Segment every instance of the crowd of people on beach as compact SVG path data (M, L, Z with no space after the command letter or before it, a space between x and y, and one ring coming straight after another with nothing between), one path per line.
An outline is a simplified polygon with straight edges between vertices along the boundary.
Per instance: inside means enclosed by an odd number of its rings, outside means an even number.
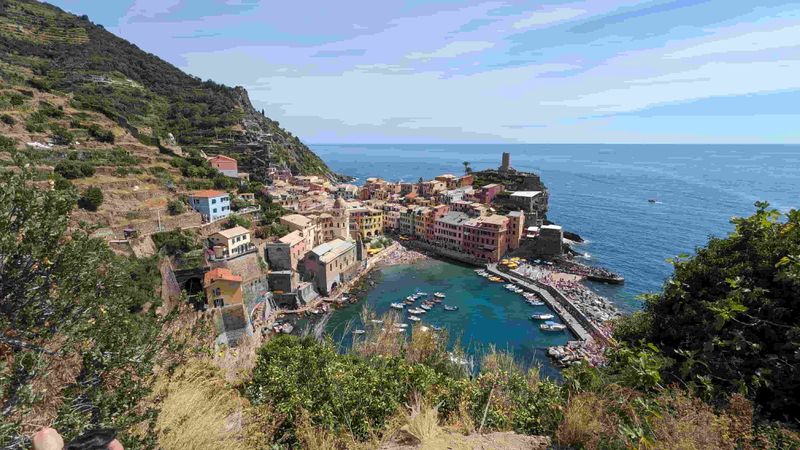
M402 245L396 245L391 248L384 250L381 254L382 258L379 264L386 265L391 265L410 264L429 258L427 255L418 251L409 249Z
M523 264L513 271L527 278L532 279L540 283L557 289L578 307L593 321L602 326L620 315L612 303L605 298L595 293L579 282L577 278L571 277L565 277L547 267L537 265Z

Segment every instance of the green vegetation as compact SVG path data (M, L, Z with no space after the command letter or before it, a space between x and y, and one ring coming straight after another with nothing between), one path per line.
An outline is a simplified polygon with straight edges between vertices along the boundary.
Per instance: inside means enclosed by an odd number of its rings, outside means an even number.
M3 114L1 115L0 116L0 121L1 121L5 124L11 126L15 125L17 121L16 120L15 118L8 114Z
M252 222L246 218L242 216L237 215L233 215L229 217L226 223L226 227L229 228L239 226L246 228L250 228L252 226Z
M106 130L96 124L91 124L87 129L89 136L95 140L99 142L109 143L113 144L115 142L115 138L114 134L110 130Z
M255 237L263 239L273 236L283 236L289 232L289 228L285 226L278 223L270 223L272 224L257 227L255 231Z
M91 165L87 163L71 160L65 160L56 164L54 168L54 172L66 179L71 180L80 178L93 176L95 172L95 168Z
M67 236L68 214L77 200L71 190L39 190L31 188L31 174L24 171L0 176L0 258L3 262L0 272L0 343L4 351L0 354L0 396L4 405L0 427L0 447L25 447L22 429L29 436L31 423L40 423L42 417L52 417L54 426L69 440L90 427L112 427L123 431L122 439L126 448L152 447L154 443L138 440L126 431L147 424L154 411L136 407L149 391L147 380L152 371L155 355L164 344L157 337L161 325L153 313L160 300L153 293L158 281L158 272L153 260L131 260L117 256L100 240L90 238L80 229Z
M92 186L88 188L78 200L78 206L83 209L90 211L96 211L103 204L104 198L102 191L99 187Z
M645 341L653 344L670 360L661 371L666 382L685 384L700 396L715 402L723 401L732 393L741 393L754 400L764 414L777 419L792 421L800 420L800 367L797 350L800 339L800 302L800 212L792 211L782 216L765 203L758 203L755 216L733 220L735 231L725 239L713 239L693 257L674 260L675 273L661 294L648 296L644 309L619 327L618 336L635 348Z
M186 204L183 200L179 199L173 199L168 202L167 207L168 211L170 215L178 215L184 213L186 210Z
M186 230L172 230L172 231L157 233L151 236L157 249L166 253L167 255L174 256L189 252L200 247L197 242L197 238L193 232Z
M15 139L8 137L0 135L0 151L8 151L10 152L15 150L17 142Z
M231 88L187 75L166 62L138 48L84 19L64 12L55 7L32 0L4 0L0 11L0 73L6 79L47 92L72 94L71 107L100 112L129 131L145 144L156 145L171 132L183 149L206 148L238 158L243 169L258 174L263 172L265 163L284 163L297 173L331 175L330 171L321 160L294 136L282 129L278 124L254 110L243 88ZM240 145L251 141L240 129L246 117L250 133L269 135L270 157L265 151L256 157L237 153ZM41 115L26 123L29 132L44 132L47 128L46 119L62 118L64 111L44 105L39 105ZM110 143L113 135L103 131L98 134L88 129L91 138ZM27 100L20 94L3 99L21 108Z

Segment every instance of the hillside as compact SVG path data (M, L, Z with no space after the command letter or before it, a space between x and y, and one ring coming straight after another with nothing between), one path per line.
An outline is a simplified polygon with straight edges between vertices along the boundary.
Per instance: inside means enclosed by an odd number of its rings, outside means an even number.
M238 158L241 171L249 171L254 180L262 179L266 167L270 164L289 166L295 173L334 176L328 167L296 137L254 109L244 88L232 88L188 75L166 62L90 22L89 18L72 15L50 5L31 0L0 0L0 77L7 83L36 91L69 96L69 106L79 111L92 111L101 113L145 145L154 146L168 142L170 133L184 150L202 150L209 154L221 153Z

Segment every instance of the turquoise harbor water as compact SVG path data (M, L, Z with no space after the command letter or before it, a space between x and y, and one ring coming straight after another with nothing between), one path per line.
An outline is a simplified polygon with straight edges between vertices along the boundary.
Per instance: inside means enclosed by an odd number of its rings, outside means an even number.
M376 285L369 293L366 300L338 311L332 315L327 324L326 331L345 346L350 344L352 338L349 330L362 327L359 316L365 305L380 316L391 311L390 303L401 301L418 290L431 294L441 292L446 294L445 300L421 317L421 324L439 326L447 330L452 342L459 340L462 347L470 354L480 354L493 345L499 350L513 352L521 363L528 365L537 362L542 363L544 373L551 375L555 373L544 353L549 345L562 345L572 338L569 332L544 332L528 317L534 313L548 312L547 306L533 307L525 303L523 297L504 288L502 283L494 283L476 275L473 268L436 260L427 260L411 265L390 266L379 270ZM459 306L458 311L444 311L444 304Z
M551 192L549 219L582 236L588 242L575 248L585 254L585 262L605 266L625 276L624 286L589 284L592 289L613 300L621 310L631 312L641 307L637 295L658 290L673 270L666 260L682 253L691 253L711 236L723 236L731 230L730 217L752 214L754 201L765 200L780 210L800 207L800 146L709 145L311 145L333 170L363 179L373 176L394 180L428 179L442 173L461 173L464 161L470 161L474 170L498 166L502 151L510 151L514 168L539 173ZM457 314L435 312L425 321L447 327L452 335L460 335L463 344L473 351L492 345L513 351L521 361L542 360L547 373L552 371L540 349L565 341L568 335L543 335L529 319L530 309L518 296L473 274L471 269L441 262L386 268L375 288L368 294L366 303L379 312L387 311L391 303L419 288L428 292L448 289L448 301L463 306ZM334 314L325 330L344 343L350 336L342 336L343 325L356 317L362 306L356 305Z

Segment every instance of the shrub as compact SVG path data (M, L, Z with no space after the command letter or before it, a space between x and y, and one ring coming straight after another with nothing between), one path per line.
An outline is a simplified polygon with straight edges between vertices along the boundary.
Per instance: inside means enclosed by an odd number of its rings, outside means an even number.
M64 160L57 163L54 169L55 173L56 173L67 179L75 179L94 176L95 168L89 164L72 160Z
M16 149L16 143L17 143L16 139L0 135L0 151L12 151Z
M25 101L25 97L22 95L14 93L10 96L9 101L12 106L17 107L24 105Z
M170 215L178 215L184 213L186 210L186 206L185 202L179 199L173 199L168 202L167 208Z
M51 130L51 138L54 144L59 145L70 145L74 140L74 135L68 130L62 126L58 124L52 124L50 128Z
M87 188L83 195L79 198L78 202L78 206L85 210L92 211L96 211L103 204L104 196L101 189L97 187L93 186L88 188Z
M245 228L250 228L252 225L251 221L241 216L237 215L229 216L226 226L229 228L237 226L241 226Z
M90 137L99 142L110 143L115 143L115 137L112 131L103 129L103 128L96 124L91 124L88 128L88 133Z
M272 224L256 228L255 233L255 237L262 239L273 236L282 236L286 235L289 231L287 227L278 223L272 223Z
M0 116L0 121L1 121L7 125L12 126L16 124L16 119L8 114L2 114L2 116Z
M169 255L173 256L189 252L200 248L196 241L195 235L190 231L177 229L175 230L153 234L152 238L157 249L165 251Z

